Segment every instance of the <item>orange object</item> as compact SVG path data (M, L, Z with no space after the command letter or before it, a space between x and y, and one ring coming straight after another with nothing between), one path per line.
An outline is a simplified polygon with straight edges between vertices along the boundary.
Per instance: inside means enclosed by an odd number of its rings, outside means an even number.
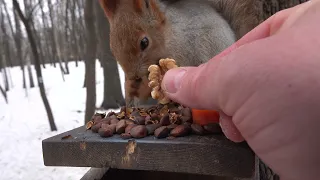
M200 125L205 125L209 123L219 123L219 118L220 116L218 111L212 110L204 110L192 109L192 114L193 122Z

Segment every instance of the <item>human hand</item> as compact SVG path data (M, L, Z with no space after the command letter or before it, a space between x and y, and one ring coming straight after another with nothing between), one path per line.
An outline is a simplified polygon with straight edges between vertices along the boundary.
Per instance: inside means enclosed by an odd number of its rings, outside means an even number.
M174 69L167 72L163 79L162 86L169 98L177 102L192 108L218 110L221 115L220 123L224 133L231 140L237 142L246 140L256 154L278 174L284 179L316 179L320 166L320 130L320 52L320 0L314 0L280 12L271 17L223 52L206 63L198 67L183 67Z

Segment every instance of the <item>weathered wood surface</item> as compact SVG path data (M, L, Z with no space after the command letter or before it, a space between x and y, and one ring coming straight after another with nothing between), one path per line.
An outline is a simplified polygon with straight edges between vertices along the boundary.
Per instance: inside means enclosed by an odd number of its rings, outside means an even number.
M54 136L43 141L43 150L44 164L47 166L58 166L91 167L98 168L107 167L121 169L156 171L173 172L232 177L247 178L254 176L255 170L255 158L254 154L246 144L237 144L228 140L223 136L214 135L210 136L190 136L178 138L170 140L164 139L157 139L151 136L142 139L132 140L123 140L117 135L110 138L102 138L97 134L87 131L84 126L79 128ZM61 140L65 135L71 135L72 138Z

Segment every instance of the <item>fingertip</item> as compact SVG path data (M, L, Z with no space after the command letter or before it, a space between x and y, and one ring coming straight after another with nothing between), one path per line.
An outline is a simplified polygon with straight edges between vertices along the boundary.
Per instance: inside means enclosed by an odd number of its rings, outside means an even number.
M233 122L232 119L232 117L228 116L222 112L220 112L220 125L223 132L228 139L234 142L239 143L244 141L245 140L244 138Z
M168 94L172 94L176 93L179 89L181 85L181 82L184 76L187 71L186 68L175 68L166 72L163 78L162 82L161 87L164 91L164 92Z

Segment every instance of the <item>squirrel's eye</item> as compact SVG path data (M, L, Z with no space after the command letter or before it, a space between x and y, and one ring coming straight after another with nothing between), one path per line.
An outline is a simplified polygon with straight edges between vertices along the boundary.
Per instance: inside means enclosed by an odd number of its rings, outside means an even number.
M140 45L140 47L142 51L146 49L148 47L149 43L149 41L147 37L145 37L141 40Z

